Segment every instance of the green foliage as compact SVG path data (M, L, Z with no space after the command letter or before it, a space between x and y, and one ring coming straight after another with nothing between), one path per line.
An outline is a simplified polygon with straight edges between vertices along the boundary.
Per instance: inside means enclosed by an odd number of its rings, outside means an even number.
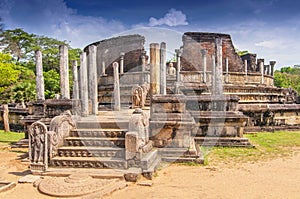
M45 98L53 98L55 94L60 92L59 83L59 45L67 45L69 49L69 65L71 65L71 61L75 60L79 61L80 54L83 50L79 49L72 49L66 41L60 41L56 39L43 36L39 36L34 34L30 34L19 28L17 29L0 31L0 46L2 46L5 53L1 53L0 58L1 63L0 68L0 102L8 102L11 100L17 102L34 100L36 96L35 81L35 50L41 50L43 57L43 65L45 85ZM72 74L70 72L70 79L72 78Z
M275 71L274 76L274 82L275 86L286 88L291 87L291 88L296 90L299 94L300 92L300 68L284 67L279 70L281 71Z
M238 55L241 56L248 54L250 53L247 51L238 51Z
M60 93L60 78L59 73L54 70L50 70L48 71L43 73L44 77L45 89L45 98L54 98L54 95Z
M294 148L300 147L300 139L299 132L277 132L273 133L263 133L251 134L245 135L256 148L241 148L219 147L202 147L202 151L205 157L210 165L218 164L219 162L231 164L243 162L251 162L261 160L265 160L269 158L284 157L290 155L294 152Z
M32 101L36 99L36 87L35 83L31 83L30 81L24 81L17 84L12 88L11 93L11 101L13 101L17 103L24 102Z
M3 31L0 36L1 38L0 42L1 46L5 46L3 52L8 53L10 53L13 57L18 62L22 59L28 57L31 52L32 55L32 49L34 45L35 41L35 35L34 34L30 34L26 32L19 28L18 29L10 30Z
M12 62L12 59L10 55L6 54L0 53L0 96L5 96L10 87L17 82L20 72L21 71L17 70L17 65ZM6 98L1 97L0 102L5 102L10 101Z
M5 132L2 130L0 130L0 142L5 143L11 144L18 141L26 136L25 135L24 133L9 132Z
M242 51L236 48L235 49L236 53L240 56L242 56L250 53L248 52L250 51L244 50Z

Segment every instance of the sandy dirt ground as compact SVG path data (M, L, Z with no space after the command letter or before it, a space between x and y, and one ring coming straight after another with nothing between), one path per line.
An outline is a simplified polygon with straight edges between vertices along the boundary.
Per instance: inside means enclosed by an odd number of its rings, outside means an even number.
M151 187L140 186L131 182L126 188L105 196L105 199L133 198L140 198L144 199L149 198L220 198L300 198L300 153L295 153L290 157L261 161L253 163L244 163L231 165L221 163L214 166L198 166L170 165L162 168L158 171ZM21 154L7 151L0 151L0 179L8 181L16 182L17 186L13 189L0 194L0 198L11 199L53 198L48 196L41 194L34 188L32 184L17 184L18 179L28 174L28 165L15 159ZM140 182L145 180L141 179Z

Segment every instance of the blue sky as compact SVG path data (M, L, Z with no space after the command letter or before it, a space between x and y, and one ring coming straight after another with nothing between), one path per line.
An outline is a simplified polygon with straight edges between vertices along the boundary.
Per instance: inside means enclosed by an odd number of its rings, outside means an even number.
M230 1L196 0L153 0L149 1L137 0L126 1L104 0L89 0L85 1L79 0L0 0L0 14L6 29L22 28L28 32L70 41L71 46L82 48L90 43L121 34L141 33L146 35L146 47L151 42L157 42L166 41L169 48L170 53L181 45L181 35L185 32L191 31L208 32L217 32L230 34L236 48L256 53L258 57L277 61L277 68L290 65L300 64L300 11L300 1L281 0L234 0Z

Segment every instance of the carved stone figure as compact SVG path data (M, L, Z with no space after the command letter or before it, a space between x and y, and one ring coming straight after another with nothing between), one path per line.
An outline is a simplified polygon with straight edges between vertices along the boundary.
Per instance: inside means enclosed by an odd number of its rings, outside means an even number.
M43 163L45 158L46 148L46 141L45 143L47 136L47 129L45 125L43 123L39 122L36 122L32 124L30 128L30 158L31 162L36 163Z
M44 171L47 167L48 163L48 159L47 136L47 129L46 125L41 122L37 121L30 126L29 131L29 157L31 164L30 163L31 170Z
M167 75L170 76L174 76L175 78L176 74L176 69L173 65L173 63L169 63L169 67L167 71Z
M141 108L142 106L143 90L140 86L135 87L133 88L132 97L132 108Z

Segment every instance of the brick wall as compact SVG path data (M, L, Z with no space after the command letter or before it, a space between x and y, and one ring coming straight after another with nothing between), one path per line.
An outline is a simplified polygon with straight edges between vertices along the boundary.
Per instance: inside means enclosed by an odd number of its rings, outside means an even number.
M215 43L215 38L222 38L223 64L223 71L225 71L225 58L227 57L229 61L229 71L234 72L242 72L244 66L241 58L235 51L230 35L224 34L210 33L188 32L183 34L183 39L182 67L182 71L203 71L203 63L201 51L202 49L206 49L208 51L207 58L207 71L211 71L212 65L212 54L216 54L215 49L216 48Z

